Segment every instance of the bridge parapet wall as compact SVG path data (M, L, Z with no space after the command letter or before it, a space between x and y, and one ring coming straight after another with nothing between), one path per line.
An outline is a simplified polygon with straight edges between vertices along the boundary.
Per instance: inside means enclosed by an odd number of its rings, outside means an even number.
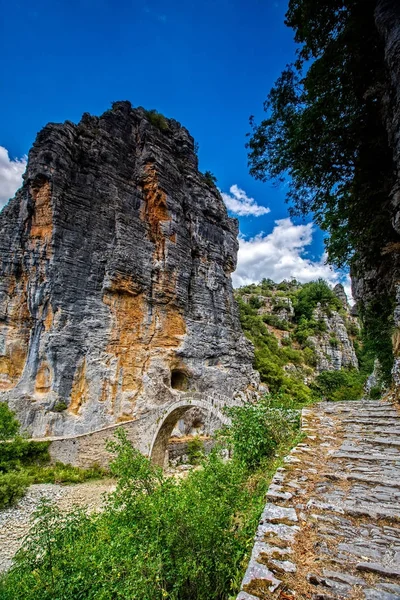
M89 433L72 436L52 438L46 438L51 442L49 450L52 460L81 467L89 467L95 464L106 466L110 463L111 455L106 449L107 440L113 439L116 428L124 429L130 442L145 455L151 456L158 436L162 430L167 420L175 415L179 417L192 407L197 407L213 413L223 425L228 425L230 421L229 417L223 413L224 407L238 405L243 402L239 399L233 399L217 393L206 394L198 392L191 393L187 392L179 394L174 402L150 411L138 419L119 423Z

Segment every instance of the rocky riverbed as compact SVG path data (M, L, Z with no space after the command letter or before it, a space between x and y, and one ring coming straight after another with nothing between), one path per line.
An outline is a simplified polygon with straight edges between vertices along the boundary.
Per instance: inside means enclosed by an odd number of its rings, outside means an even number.
M16 506L0 511L0 572L6 570L11 566L12 558L19 548L30 527L32 517L39 504L41 498L45 498L53 502L63 511L69 511L75 506L87 507L91 511L100 511L104 501L104 494L108 493L116 487L113 479L103 479L70 485L48 484L37 484L30 486L26 495L20 500Z

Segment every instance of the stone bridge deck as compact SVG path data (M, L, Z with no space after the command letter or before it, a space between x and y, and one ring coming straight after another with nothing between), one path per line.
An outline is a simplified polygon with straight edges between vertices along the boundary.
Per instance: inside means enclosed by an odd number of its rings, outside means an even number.
M400 413L393 405L380 401L361 401L359 402L325 403L303 410L303 429L307 436L304 442L294 448L274 477L267 495L267 503L261 517L250 562L237 600L275 599L286 600L335 600L339 599L400 600Z

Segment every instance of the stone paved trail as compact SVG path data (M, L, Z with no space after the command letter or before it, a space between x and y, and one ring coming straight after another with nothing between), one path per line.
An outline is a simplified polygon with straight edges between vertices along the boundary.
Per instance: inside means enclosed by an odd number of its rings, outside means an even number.
M237 600L275 599L286 600L310 599L315 600L361 599L370 600L400 600L400 413L396 407L383 401L361 401L357 402L325 403L303 410L303 429L308 437L292 451L274 477L267 495L267 502L260 521L250 562Z

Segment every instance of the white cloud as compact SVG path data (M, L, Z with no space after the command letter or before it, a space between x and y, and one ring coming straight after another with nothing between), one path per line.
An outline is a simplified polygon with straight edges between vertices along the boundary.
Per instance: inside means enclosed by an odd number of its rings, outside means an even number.
M341 282L343 285L346 294L349 301L350 305L354 305L354 300L352 294L351 283L351 279L349 274L348 273L345 277Z
M225 204L229 211L239 216L260 216L270 213L270 208L258 205L254 198L248 197L245 191L241 189L235 184L230 187L230 194L221 192L221 194Z
M275 221L275 226L272 232L266 235L261 232L253 238L246 240L242 236L239 240L238 267L232 277L235 287L259 282L264 278L271 278L275 283L287 279L294 278L303 283L322 278L332 285L336 284L343 279L342 275L325 263L326 259L324 254L319 261L314 261L307 257L306 247L312 243L313 224L309 223L305 225L295 225L289 217L284 219ZM346 280L347 286L346 293L349 288L349 280Z
M1 146L0 147L0 209L4 206L22 184L22 176L25 170L27 161L26 158L11 160L8 153L7 149Z

